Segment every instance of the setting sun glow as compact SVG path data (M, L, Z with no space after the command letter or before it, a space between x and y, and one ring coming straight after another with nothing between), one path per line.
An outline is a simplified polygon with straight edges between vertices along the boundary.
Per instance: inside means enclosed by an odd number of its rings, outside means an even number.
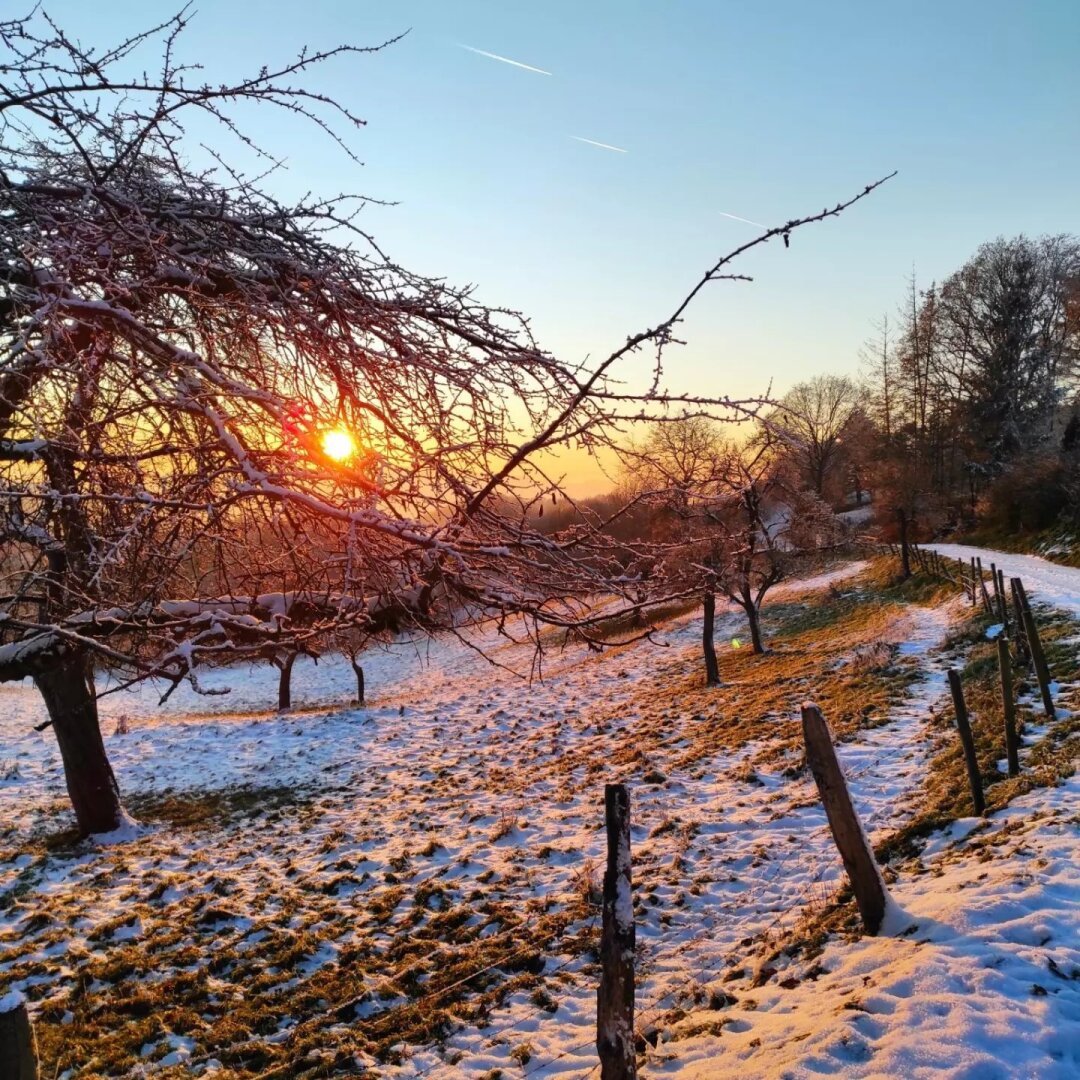
M355 440L350 432L341 428L336 428L324 432L321 439L322 449L326 456L335 461L340 462L345 461L354 455L357 448Z

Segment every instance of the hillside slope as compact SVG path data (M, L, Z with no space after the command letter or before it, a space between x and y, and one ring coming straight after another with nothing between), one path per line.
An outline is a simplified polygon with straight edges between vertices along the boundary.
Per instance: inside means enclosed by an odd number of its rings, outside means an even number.
M729 611L718 626L725 686L714 692L699 686L699 622L693 613L665 625L659 650L645 641L599 655L575 647L549 654L543 682L526 683L455 640L371 655L372 706L361 710L341 705L288 716L196 712L190 695L157 712L150 692L102 698L108 742L126 798L147 827L121 844L61 847L43 841L66 817L54 744L28 728L41 714L29 688L0 688L0 776L0 981L30 998L49 1076L260 1076L280 1065L296 1076L487 1077L597 1075L594 1036L598 875L603 863L602 784L615 779L631 783L638 957L638 1022L646 1076L1073 1076L1080 1065L1080 850L1075 783L1027 794L984 823L962 819L901 868L892 892L917 929L877 941L833 932L818 950L783 953L830 904L843 873L798 746L797 703L818 696L843 741L839 753L872 840L883 840L918 814L926 765L939 742L945 666L957 662L956 645L940 648L967 610L959 597L935 607L888 598L854 566L776 599L766 624L775 652L758 659L731 644L742 623ZM273 698L273 670L217 672L247 709ZM298 677L298 697L345 697L348 667L319 666ZM487 642L499 664L528 671L530 653L494 638ZM1027 755L1045 734L1031 727Z

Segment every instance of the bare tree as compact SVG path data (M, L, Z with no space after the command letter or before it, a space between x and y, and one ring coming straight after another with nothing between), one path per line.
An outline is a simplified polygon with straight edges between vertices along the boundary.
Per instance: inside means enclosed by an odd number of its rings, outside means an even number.
M124 819L119 793L99 732L94 668L110 670L116 686L152 676L199 687L200 665L317 648L344 627L373 635L404 624L426 633L493 617L538 639L537 628L550 623L586 636L600 618L588 601L601 593L638 610L642 601L602 531L584 525L547 537L528 526L528 508L560 488L540 462L541 451L609 445L629 422L672 405L726 417L752 414L756 403L660 393L661 356L686 308L708 283L735 277L727 268L742 251L838 213L859 198L771 230L715 262L666 318L590 365L561 362L536 346L522 317L478 303L472 293L395 266L358 226L356 199L312 197L287 205L219 159L217 171L197 171L183 157L185 115L207 115L257 153L230 110L243 103L280 108L315 125L340 144L361 119L303 83L314 67L368 50L347 46L311 53L227 85L196 84L177 56L186 12L105 52L85 49L40 13L0 23L0 472L0 532L4 542L0 679L34 678L59 743L78 825L85 834L109 831ZM616 380L620 361L647 346L654 350L655 377L641 390ZM158 44L163 59L157 76L141 75L140 49Z
M715 600L718 593L744 610L754 653L765 652L760 619L761 605L768 591L789 573L793 560L809 551L818 551L839 541L840 527L832 513L816 496L804 494L788 483L782 459L769 432L743 447L724 440L715 426L696 416L654 427L642 446L623 449L627 473L639 478L641 496L654 506L656 523L649 535L649 555L664 568L655 580L659 588L686 596L701 595L703 612L703 653L707 685L717 685L720 679L714 644Z
M1056 408L1073 373L1078 343L1070 337L1067 317L1070 289L1080 275L1080 243L1070 236L1055 236L1032 240L1022 236L1006 241L1003 237L981 246L974 256L942 285L939 299L943 344L954 364L967 361L961 373L967 388L965 420L979 444L986 447L989 461L996 469L1019 453L1031 451L1050 437Z
M654 519L647 538L652 546L650 554L653 563L667 563L667 572L661 580L668 589L673 581L683 590L700 593L702 608L702 646L707 686L718 686L721 680L714 638L718 580L710 529L706 527L709 506L715 500L722 475L725 446L716 425L702 416L688 416L672 422L653 424L641 447L630 446L625 450L627 484L635 496L653 507Z
M821 375L793 387L781 400L779 406L766 417L763 428L764 441L774 446L784 445L802 476L802 483L819 496L825 496L828 481L841 475L845 432L859 402L859 392L855 383L847 377L834 375Z
M869 414L887 439L893 435L896 385L896 367L894 331L890 326L888 314L886 312L874 327L874 336L865 342L860 353L870 390L870 401Z
M743 448L729 447L725 456L719 485L707 514L719 534L713 545L712 560L717 567L717 584L728 599L743 609L747 619L753 651L758 654L765 652L760 620L761 605L768 591L788 574L792 549L786 538L792 519L791 498L768 441Z

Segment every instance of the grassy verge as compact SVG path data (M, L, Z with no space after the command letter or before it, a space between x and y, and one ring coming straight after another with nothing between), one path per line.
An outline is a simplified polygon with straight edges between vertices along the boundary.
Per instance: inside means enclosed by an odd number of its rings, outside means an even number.
M956 594L956 588L921 575L899 584L892 560L875 560L861 576L843 584L765 606L762 624L769 651L761 655L718 639L722 685L705 687L702 663L683 652L669 659L659 658L651 683L642 685L634 704L643 712L632 744L613 747L613 762L647 760L640 745L673 737L689 741L677 763L682 769L721 754L730 754L757 740L770 743L761 762L801 751L798 705L811 698L822 708L836 737L847 740L859 730L885 723L891 709L901 702L920 669L916 660L899 654L898 646L913 630L912 604L932 606ZM617 707L606 714L601 703L596 710L599 725L617 720ZM566 767L571 769L583 763L568 757Z
M988 814L1004 808L1012 799L1037 787L1052 786L1075 771L1080 751L1080 720L1069 714L1047 725L1036 743L1027 751L1020 775L1010 779L997 765L1005 758L1004 717L996 642L986 640L985 631L991 620L979 615L968 620L949 640L949 647L967 654L960 673L978 756L981 778ZM878 852L884 858L915 854L919 838L971 813L971 795L951 703L940 710L933 723L937 738L926 779L924 809ZM1063 684L1074 684L1080 676L1080 661L1075 642L1080 630L1080 624L1062 613L1042 610L1038 614L1039 629L1054 679ZM1021 700L1017 712L1021 730L1046 724L1033 671L1013 664L1013 677L1016 694ZM1064 711L1070 712L1076 704L1077 692L1070 687L1058 699Z

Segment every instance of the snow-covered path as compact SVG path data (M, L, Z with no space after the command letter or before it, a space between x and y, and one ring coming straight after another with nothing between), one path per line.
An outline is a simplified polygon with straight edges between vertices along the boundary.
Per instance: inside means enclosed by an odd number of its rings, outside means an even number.
M1020 577L1030 598L1065 610L1080 616L1080 569L1057 564L1038 556L1010 553L958 544L935 543L923 545L926 550L935 550L943 556L955 559L960 558L967 562L973 557L981 558L984 570L988 570L991 562L1004 572L1005 578Z

